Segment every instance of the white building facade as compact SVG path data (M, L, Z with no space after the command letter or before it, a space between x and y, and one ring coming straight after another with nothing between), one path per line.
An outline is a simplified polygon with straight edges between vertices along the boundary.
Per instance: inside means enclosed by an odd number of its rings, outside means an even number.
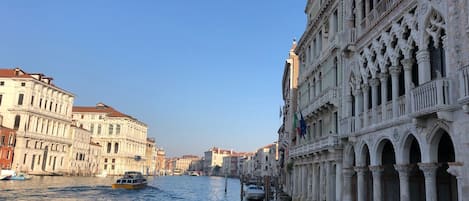
M90 131L95 142L102 146L101 155L101 166L100 171L105 172L110 175L122 175L126 171L137 171L146 172L146 165L147 129L147 125L130 116L120 112L109 106L99 102L95 107L85 107L77 106L73 107L73 120L77 122L77 125Z
M71 123L71 115L74 98L74 95L52 84L53 79L42 74L38 73L28 73L18 68L13 69L0 69L0 113L3 125L10 128L17 130L17 135L15 151L15 155L12 167L13 170L35 174L59 174L67 171L68 166L65 162L68 150L72 144L69 130Z
M300 58L299 93L299 108L311 129L318 131L319 120L322 120L322 131L306 138L290 150L290 155L294 159L293 200L342 200L346 201L379 200L428 201L440 200L461 201L469 196L469 173L468 169L469 127L469 2L464 0L444 1L402 0L349 0L339 1L330 0L326 1L307 1L308 27L300 41L296 51ZM319 168L310 165L310 158L319 163Z

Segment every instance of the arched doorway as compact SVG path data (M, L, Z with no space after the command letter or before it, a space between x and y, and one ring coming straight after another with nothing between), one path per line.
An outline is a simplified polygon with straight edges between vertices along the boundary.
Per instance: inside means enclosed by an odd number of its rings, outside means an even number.
M372 175L368 168L371 164L370 156L370 152L366 143L362 149L361 154L362 160L360 166L366 167L366 171L364 173L364 183L365 188L364 191L365 195L364 200L367 201L372 201L373 197L373 186L372 179L373 181Z
M421 152L420 146L417 140L413 135L409 135L404 144L404 163L407 162L410 168L409 177L409 197L411 201L426 201L425 194L425 178L422 170L418 167L418 163L421 163Z
M449 167L448 162L455 162L455 152L452 140L446 131L442 131L441 137L438 144L438 161L439 167L437 171L437 190L438 200L453 201L457 201L458 199L457 185L457 181L456 177L448 173L447 170Z
M381 182L382 181L381 189L383 201L393 201L400 200L400 193L399 178L398 173L395 169L394 166L396 163L395 151L392 143L388 140L384 140L380 143L381 151L377 153L381 155L381 164L383 167Z

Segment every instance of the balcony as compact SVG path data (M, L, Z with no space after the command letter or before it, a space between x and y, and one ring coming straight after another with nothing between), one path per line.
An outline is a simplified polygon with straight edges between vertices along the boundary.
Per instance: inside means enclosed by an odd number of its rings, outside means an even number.
M411 90L412 111L413 113L411 116L417 117L427 115L449 107L451 103L450 91L451 89L451 83L450 79L445 78L441 78L436 80L433 80L415 88Z
M304 155L309 155L314 153L332 148L333 148L338 145L339 140L337 135L330 135L322 137L314 142L310 142L306 144L298 145L294 147L291 148L290 152L290 156L292 157L296 157Z
M468 105L469 103L469 66L466 66L459 69L460 80L459 78L460 90L460 96L458 100L459 103L461 104ZM465 106L466 108L469 106Z
M393 7L398 5L401 1L402 0L382 0L377 3L377 4L375 8L367 13L365 19L364 17L360 23L360 24L362 31L361 33L365 33L365 29L366 30L373 26L378 22L386 15L391 11Z
M337 88L333 87L335 88L329 88L325 90L312 100L312 103L307 106L303 111L303 114L309 115L316 112L318 110L322 107L324 107L331 104L336 105L338 105L337 94Z

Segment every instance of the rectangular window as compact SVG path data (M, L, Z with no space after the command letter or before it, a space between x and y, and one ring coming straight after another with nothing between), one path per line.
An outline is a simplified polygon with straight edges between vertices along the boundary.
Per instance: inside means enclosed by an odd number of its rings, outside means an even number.
M94 124L91 124L90 127L90 131L93 135L94 131Z
M319 136L322 136L323 134L322 129L323 125L321 124L323 124L322 120L319 120L319 123L318 128L319 126L318 130Z
M24 94L19 94L18 103L18 105L23 105L23 102Z
M5 137L3 134L1 137L0 146L3 146L5 143Z
M40 165L41 157L41 155L38 155L38 163L36 164Z
M2 102L3 95L0 94L0 106Z
M52 107L53 103L51 102L50 101L49 110L50 111L52 111Z
M104 167L105 170L107 170L107 164L105 164Z
M22 81L21 86L25 87L23 86L26 86L26 84L27 83L23 82Z
M112 159L112 163L115 163L115 159Z
M5 82L4 84L4 81L0 81L0 86L4 86Z
M108 161L108 159L106 157L104 161L106 164Z
M42 98L40 98L38 106L41 107L42 103Z
M26 162L27 154L24 154L23 164L27 163Z
M121 127L118 123L116 126L116 135L119 135L120 133Z
M34 96L32 96L31 99L30 105L33 106L34 100Z
M47 107L47 100L45 100L44 107L45 110Z
M109 126L109 135L112 135L113 133L113 126L111 123Z
M97 132L98 135L102 134L101 133L101 125L98 125Z
M112 165L111 168L113 171L115 169L115 165Z

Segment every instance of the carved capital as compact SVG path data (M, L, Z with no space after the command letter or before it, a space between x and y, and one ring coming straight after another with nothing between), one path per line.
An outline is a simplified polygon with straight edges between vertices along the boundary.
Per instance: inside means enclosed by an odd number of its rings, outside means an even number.
M430 60L429 51L426 49L421 49L423 50L419 50L416 55L417 61L419 63L423 62L428 61Z
M358 89L355 89L353 95L356 96L360 96L362 94L362 90L360 88L356 88Z
M367 93L368 92L370 87L369 86L368 84L364 84L363 83L362 88L363 93Z
M381 166L377 165L379 166L369 166L369 168L372 172L373 175L379 175L384 171L384 167L382 166Z
M354 169L360 177L361 176L362 176L369 170L368 167L364 166L357 166L355 167L354 168Z
M379 77L382 83L383 82L387 82L387 80L389 76L389 74L387 73L381 73L380 72Z
M375 87L377 87L378 86L380 82L379 79L375 78L374 78L369 81L370 85L370 86Z
M436 178L436 172L439 166L437 163L418 163L419 168L422 170L426 178Z
M393 66L389 68L389 71L392 76L398 76L401 71L401 70L400 66Z
M399 174L399 176L404 177L408 177L409 174L412 169L412 166L407 164L395 164L394 167Z
M401 60L401 62L403 65L404 71L410 71L412 70L412 66L415 60L412 58L409 58Z

